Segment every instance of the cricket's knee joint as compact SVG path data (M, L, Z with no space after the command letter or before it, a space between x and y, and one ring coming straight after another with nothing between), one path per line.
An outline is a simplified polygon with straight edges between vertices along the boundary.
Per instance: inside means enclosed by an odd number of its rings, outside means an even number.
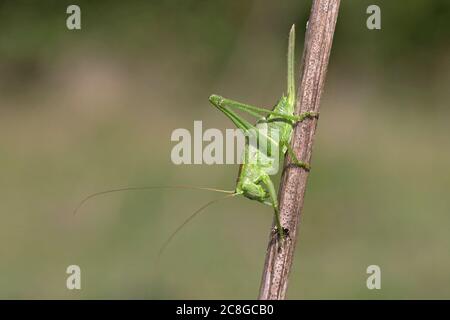
M220 96L215 94L212 94L209 98L209 100L212 104L217 106L221 106L223 101L223 97Z

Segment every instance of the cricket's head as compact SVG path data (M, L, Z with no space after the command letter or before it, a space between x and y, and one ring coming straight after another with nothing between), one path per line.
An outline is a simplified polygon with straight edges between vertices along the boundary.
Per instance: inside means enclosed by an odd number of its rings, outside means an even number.
M218 95L212 94L209 98L209 100L212 104L216 106L220 106L222 102L223 99L224 98Z

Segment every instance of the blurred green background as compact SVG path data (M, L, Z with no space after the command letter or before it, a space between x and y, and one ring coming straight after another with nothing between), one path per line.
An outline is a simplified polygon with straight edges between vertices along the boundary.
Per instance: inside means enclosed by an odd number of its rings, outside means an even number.
M170 161L171 133L176 128L193 129L193 120L203 120L204 128L233 128L231 122L209 105L207 97L213 92L256 105L272 107L284 90L287 37L291 23L297 23L297 58L299 62L311 1L82 1L76 1L82 11L82 31L69 31L66 27L66 8L73 1L0 1L0 298L83 298L208 299L257 298L272 216L271 208L239 197L211 207L178 234L162 258L160 271L153 271L157 251L170 233L195 209L220 195L197 191L173 190L116 193L91 200L74 217L71 212L84 195L119 186L182 184L233 189L238 169L237 165L175 165ZM335 298L339 299L450 298L450 89L450 2L445 0L377 1L342 1L322 104L300 234L288 292L288 299ZM82 290L66 290L66 267L74 263L82 267ZM382 290L366 289L366 267L374 263L382 267ZM381 6L382 30L366 29L366 7L372 3Z

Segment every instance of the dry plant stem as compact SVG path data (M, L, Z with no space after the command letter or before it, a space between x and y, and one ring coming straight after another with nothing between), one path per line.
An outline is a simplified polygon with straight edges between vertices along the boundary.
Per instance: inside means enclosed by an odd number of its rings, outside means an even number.
M292 263L298 231L298 226L303 207L308 175L307 171L292 164L291 159L287 155L279 192L279 201L281 220L283 227L288 229L288 237L280 243L276 232L271 232L260 288L259 299L284 299L287 290L288 278ZM340 0L313 0L311 12L306 33L303 55L301 66L300 77L296 108L296 114L307 112L319 112L319 104L325 80L328 62L339 8ZM317 123L317 119L306 119L295 127L291 143L294 152L299 160L307 163L311 162L312 147Z

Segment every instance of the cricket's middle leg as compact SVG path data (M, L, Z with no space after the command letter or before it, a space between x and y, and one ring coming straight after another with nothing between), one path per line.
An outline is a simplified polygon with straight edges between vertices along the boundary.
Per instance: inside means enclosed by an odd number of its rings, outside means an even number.
M283 144L287 147L287 150L292 160L295 165L306 170L307 171L309 171L311 168L310 164L299 160L295 154L292 148L289 143L287 143Z
M284 229L281 224L281 221L277 196L274 185L273 184L269 176L265 176L267 177L263 178L263 182L266 186L269 192L270 197L272 201L272 205L274 209L275 215L275 221L279 238L279 239L283 241L285 237L285 233Z

